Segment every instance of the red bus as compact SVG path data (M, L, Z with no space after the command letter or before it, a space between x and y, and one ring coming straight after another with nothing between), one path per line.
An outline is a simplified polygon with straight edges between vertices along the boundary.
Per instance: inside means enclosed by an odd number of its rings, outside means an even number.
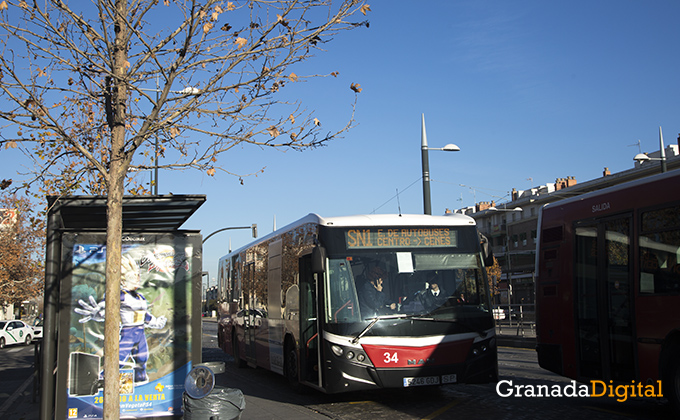
M540 366L555 373L584 382L594 380L609 381L613 384L654 384L662 380L664 394L677 408L680 393L680 172L676 170L548 204L543 208L539 218L539 239L536 258L537 348Z
M218 340L221 348L233 356L236 364L265 368L286 376L294 386L301 384L329 393L370 389L497 381L498 371L495 332L482 248L474 220L468 216L390 215L368 215L326 218L312 214L223 257L219 264L219 311Z

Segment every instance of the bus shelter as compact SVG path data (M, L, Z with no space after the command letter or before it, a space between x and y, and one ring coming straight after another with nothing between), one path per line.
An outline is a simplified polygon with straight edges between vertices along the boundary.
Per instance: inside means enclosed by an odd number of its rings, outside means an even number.
M121 417L143 418L172 418L181 416L184 381L192 366L201 362L201 319L200 314L202 255L201 235L199 231L181 230L181 226L206 200L205 195L172 195L147 197L125 197L123 201L123 233L121 279L120 394ZM40 420L103 418L104 305L106 244L106 197L84 196L49 197L44 296L44 335L41 352L40 375Z

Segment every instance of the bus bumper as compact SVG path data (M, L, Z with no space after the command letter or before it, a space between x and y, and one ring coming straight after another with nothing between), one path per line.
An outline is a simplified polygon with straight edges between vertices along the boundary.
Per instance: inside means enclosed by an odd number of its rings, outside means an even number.
M498 371L497 350L495 346L484 353L477 355L470 355L465 362L451 365L423 366L403 368L379 368L338 360L327 364L324 388L328 393L346 392L384 388L399 388L423 386L436 386L460 383L487 383L498 382Z

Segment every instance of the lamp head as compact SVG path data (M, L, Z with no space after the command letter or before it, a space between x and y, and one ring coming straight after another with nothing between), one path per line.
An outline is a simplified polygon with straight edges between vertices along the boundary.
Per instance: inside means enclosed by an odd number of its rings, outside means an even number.
M638 153L634 158L634 160L640 163L651 160L651 158L647 155L643 153Z
M460 149L457 145L453 144L447 144L440 150L447 151L452 151L450 152L456 151L460 151Z

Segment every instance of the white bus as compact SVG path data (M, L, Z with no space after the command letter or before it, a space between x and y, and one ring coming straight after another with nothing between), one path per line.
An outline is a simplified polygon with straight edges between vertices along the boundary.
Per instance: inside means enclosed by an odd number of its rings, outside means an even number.
M497 381L498 373L496 339L480 237L473 218L458 214L443 216L417 215L366 215L326 218L311 214L221 258L219 265L219 318L218 339L221 349L232 355L239 366L258 366L285 375L295 387L301 384L329 393L374 389L457 383L484 383Z

